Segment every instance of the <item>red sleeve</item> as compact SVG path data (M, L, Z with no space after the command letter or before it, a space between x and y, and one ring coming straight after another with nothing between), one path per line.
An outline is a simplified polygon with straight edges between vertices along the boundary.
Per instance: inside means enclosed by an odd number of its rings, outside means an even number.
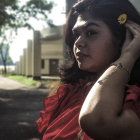
M47 128L52 119L52 116L54 116L54 114L56 111L58 107L60 100L63 98L64 94L68 91L66 91L68 86L64 85L63 85L59 87L56 94L51 96L50 96L44 100L44 110L40 111L40 117L36 122L36 126L39 133L42 133L45 128Z

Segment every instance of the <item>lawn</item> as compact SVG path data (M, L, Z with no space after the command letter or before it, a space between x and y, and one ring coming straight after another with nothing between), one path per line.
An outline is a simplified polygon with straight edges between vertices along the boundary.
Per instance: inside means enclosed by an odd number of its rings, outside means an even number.
M17 75L7 74L2 76L9 78L10 79L12 79L21 83L28 86L33 86L39 88L45 88L50 90L50 95L54 94L54 92L55 94L58 87L59 87L61 83L60 82L59 80L50 80L52 79L41 80L41 79L37 81L35 79L34 81L32 77L28 77L20 75Z
M33 80L33 79L34 78L30 77L31 78L19 75L15 75L7 74L2 76L12 79L21 83L28 86L36 86L38 82L38 81Z

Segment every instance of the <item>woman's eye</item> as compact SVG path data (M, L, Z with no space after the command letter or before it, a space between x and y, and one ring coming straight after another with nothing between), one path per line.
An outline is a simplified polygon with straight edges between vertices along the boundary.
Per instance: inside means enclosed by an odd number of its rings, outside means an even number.
M96 34L96 32L94 31L87 31L86 36L89 37L90 37Z

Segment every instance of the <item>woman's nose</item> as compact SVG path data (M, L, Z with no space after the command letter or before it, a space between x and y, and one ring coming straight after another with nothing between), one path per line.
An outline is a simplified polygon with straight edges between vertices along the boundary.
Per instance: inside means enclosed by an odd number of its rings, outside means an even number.
M83 36L79 36L77 40L75 42L75 46L78 48L84 47L85 45L85 40Z

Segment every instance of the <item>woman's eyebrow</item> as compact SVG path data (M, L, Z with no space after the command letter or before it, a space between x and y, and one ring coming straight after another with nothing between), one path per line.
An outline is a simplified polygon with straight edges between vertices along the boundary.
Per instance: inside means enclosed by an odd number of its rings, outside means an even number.
M89 23L85 23L84 28L88 28L90 26L95 26L100 27L99 24L98 24L94 22L87 22Z
M94 22L89 22L87 23L86 23L77 27L73 28L72 29L73 32L76 32L80 27L81 29L81 27L86 29L87 28L91 26L101 27L100 26L100 25Z

